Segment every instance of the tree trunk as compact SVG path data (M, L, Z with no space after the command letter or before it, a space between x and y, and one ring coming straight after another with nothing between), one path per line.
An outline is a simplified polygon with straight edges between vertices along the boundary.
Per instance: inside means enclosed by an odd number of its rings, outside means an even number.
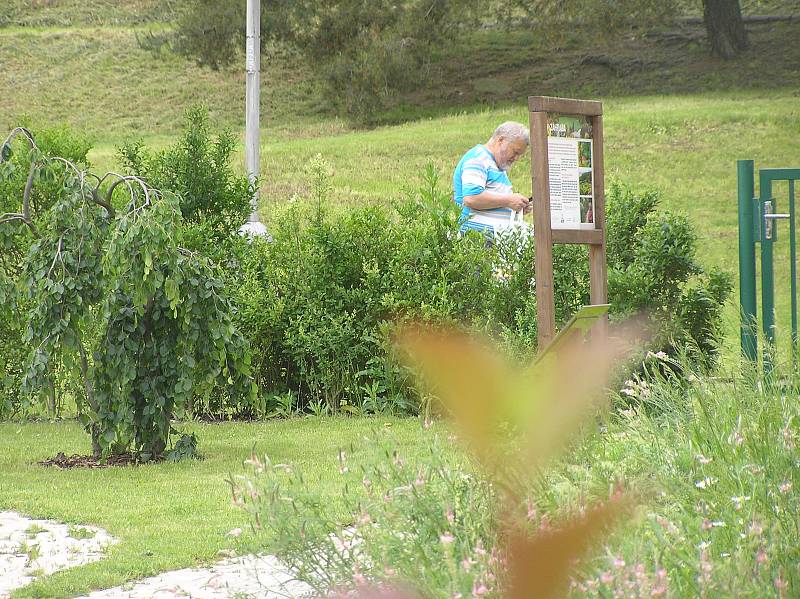
M747 48L747 37L743 22L739 0L703 0L704 8L704 20L712 55L727 59L731 59Z
M55 420L58 415L56 395L55 385L52 376L48 380L48 413L51 420Z

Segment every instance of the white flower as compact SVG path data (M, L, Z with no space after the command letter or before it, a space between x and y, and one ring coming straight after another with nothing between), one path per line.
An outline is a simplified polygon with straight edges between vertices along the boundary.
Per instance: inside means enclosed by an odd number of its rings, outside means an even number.
M736 510L740 510L745 502L750 500L752 498L749 496L733 496L731 500Z
M704 479L695 482L695 487L701 489L705 489L716 483L718 479L711 477L705 477Z

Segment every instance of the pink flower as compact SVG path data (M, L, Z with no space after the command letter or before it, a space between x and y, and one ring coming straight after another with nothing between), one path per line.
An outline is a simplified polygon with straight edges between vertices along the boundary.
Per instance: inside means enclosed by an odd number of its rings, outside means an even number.
M792 482L790 481L784 481L779 487L779 492L780 490L781 494L786 494L791 490L792 486Z
M446 518L449 523L452 524L454 523L454 514L452 510L448 509L446 512Z
M744 438L738 429L731 432L728 438L728 442L733 445L737 447L741 446L744 442Z
M527 501L527 519L532 522L536 519L537 512L533 504L529 498Z
M789 585L787 581L784 580L779 576L774 579L774 585L776 589L781 597L785 597L786 595L785 591L787 590Z
M786 449L793 450L795 446L794 434L791 429L788 422L782 430L782 433Z
M758 565L764 564L768 561L768 557L766 553L763 548L759 548L759 550L756 555L755 560Z
M447 532L444 533L446 534L440 535L440 542L443 544L448 544L452 543L455 539L455 538L451 533Z
M656 572L656 578L655 583L651 591L651 597L659 597L665 595L667 591L667 582L668 582L666 570L662 568Z
M605 585L610 585L614 582L614 577L610 572L606 571L605 571L601 574L600 578L600 582Z

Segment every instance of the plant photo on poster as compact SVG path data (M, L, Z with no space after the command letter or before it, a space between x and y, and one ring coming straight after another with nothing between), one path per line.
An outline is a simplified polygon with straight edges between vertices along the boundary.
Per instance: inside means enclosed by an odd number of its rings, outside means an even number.
M592 127L590 117L575 115L564 115L549 113L547 123L548 137L559 137L591 140L592 136Z
M588 196L592 195L592 174L591 169L586 169L580 168L579 183L579 190L581 196Z
M580 197L580 220L581 224L594 224L594 214L593 197Z
M581 139L578 143L579 160L578 163L580 168L587 168L591 169L592 165L592 144L591 140L585 141Z

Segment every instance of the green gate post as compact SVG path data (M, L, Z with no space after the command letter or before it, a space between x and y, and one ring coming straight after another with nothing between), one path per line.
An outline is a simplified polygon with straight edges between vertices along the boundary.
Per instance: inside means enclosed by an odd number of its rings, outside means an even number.
M792 364L795 368L797 361L798 339L797 290L796 240L795 225L795 194L794 190L795 179L789 179L789 216L790 238L790 258L791 280L791 314L792 336Z
M757 357L756 270L755 253L754 188L754 160L739 160L737 164L738 186L739 253L739 265L741 324L741 348L743 356L755 364Z
M762 327L764 335L763 362L763 372L765 379L769 379L773 368L771 353L774 347L775 338L774 323L774 281L773 258L773 243L775 236L775 223L764 218L766 203L771 202L771 212L776 210L772 197L772 179L767 172L767 169L760 169L759 176L759 225L761 233L761 278L762 312ZM770 230L768 236L768 226Z

